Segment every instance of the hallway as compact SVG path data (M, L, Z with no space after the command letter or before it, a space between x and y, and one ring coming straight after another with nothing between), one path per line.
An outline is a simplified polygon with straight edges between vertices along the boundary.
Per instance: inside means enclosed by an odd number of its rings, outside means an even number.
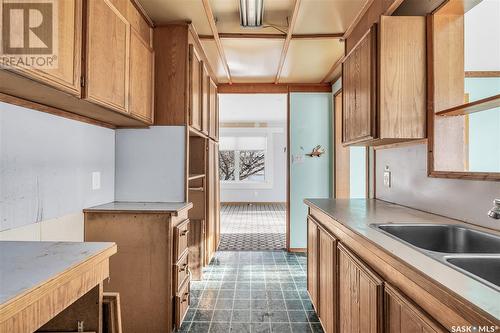
M180 332L212 333L219 332L298 332L302 333L311 332L322 332L318 318L312 307L306 288L306 255L289 253L282 251L254 251L250 252L238 251L218 251L210 265L205 268L203 281L192 281L190 307Z
M247 204L221 204L221 238L219 250L243 250L247 251L254 250L280 250L285 248L286 218L286 205L283 203Z

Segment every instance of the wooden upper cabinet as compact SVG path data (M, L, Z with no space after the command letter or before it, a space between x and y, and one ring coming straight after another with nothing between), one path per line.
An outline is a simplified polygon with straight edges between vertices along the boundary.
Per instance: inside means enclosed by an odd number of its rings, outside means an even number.
M13 71L29 78L43 83L75 96L80 97L81 93L81 86L80 82L81 76L82 29L82 0L58 1L58 9L57 18L58 28L57 43L53 43L58 46L55 54L57 57L57 65L52 69L38 69L26 67L10 67Z
M124 16L107 0L100 1L88 1L87 33L86 72L86 99L95 103L120 112L128 113L129 107L129 75L130 25Z
M425 16L381 16L380 25L373 25L348 54L343 63L343 140L344 145L378 145L426 138L426 37Z
M383 282L381 278L362 262L349 250L340 243L338 246L338 267L339 271L338 276L339 280L338 284L339 288L339 324L340 332L345 333L382 333L383 295Z
M319 250L319 284L318 299L319 297L318 315L322 324L325 333L332 333L336 332L337 314L337 297L338 291L336 281L337 283L337 257L336 252L337 240L331 234L320 227L319 230L319 240L318 244Z
M376 124L375 120L376 104L376 31L374 26L365 35L354 49L347 56L343 64L343 143L356 143L372 139L376 137Z
M217 87L213 80L209 78L209 136L214 140L218 141L219 137L219 119L218 102Z
M189 125L195 129L201 131L203 118L202 113L202 81L201 79L203 71L202 67L203 65L197 52L192 44L189 44Z
M380 138L413 139L421 139L426 137L426 35L425 16L381 16L379 30L380 67L379 76L380 87L379 106Z
M152 49L141 37L135 29L131 29L130 46L130 65L129 108L131 114L149 123L153 122L153 109L154 101L153 97L154 85L154 53Z
M209 116L210 96L210 78L206 66L202 61L202 119L202 131L205 135L209 135Z
M429 316L421 310L402 294L392 287L386 284L385 289L384 301L385 303L385 327L384 332L391 333L443 333L448 331L442 327Z
M319 266L318 259L318 227L314 220L309 217L307 220L307 289L310 295L311 301L314 306L317 311L318 309L318 270Z

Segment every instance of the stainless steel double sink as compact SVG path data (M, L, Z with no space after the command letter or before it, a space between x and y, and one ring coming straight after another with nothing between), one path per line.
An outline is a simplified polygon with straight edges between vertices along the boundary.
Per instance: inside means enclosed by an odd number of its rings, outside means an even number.
M391 224L370 224L371 227L418 250L431 257L438 260L496 290L500 291L500 236L470 228L462 225L434 224Z

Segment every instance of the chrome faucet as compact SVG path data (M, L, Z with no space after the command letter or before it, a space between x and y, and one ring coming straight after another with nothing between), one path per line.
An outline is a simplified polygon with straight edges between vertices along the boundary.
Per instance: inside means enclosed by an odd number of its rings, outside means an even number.
M488 216L494 219L500 219L500 198L499 200L498 198L493 201L494 202L494 206L488 211Z

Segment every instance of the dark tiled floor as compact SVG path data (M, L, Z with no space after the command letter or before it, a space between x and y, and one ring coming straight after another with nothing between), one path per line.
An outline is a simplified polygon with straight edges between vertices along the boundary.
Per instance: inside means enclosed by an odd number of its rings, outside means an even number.
M191 306L180 332L242 332L298 332L302 333L311 332L322 332L321 326L306 291L306 256L299 254L290 254L283 251L241 252L217 252L213 261L204 271L204 281L191 281Z

